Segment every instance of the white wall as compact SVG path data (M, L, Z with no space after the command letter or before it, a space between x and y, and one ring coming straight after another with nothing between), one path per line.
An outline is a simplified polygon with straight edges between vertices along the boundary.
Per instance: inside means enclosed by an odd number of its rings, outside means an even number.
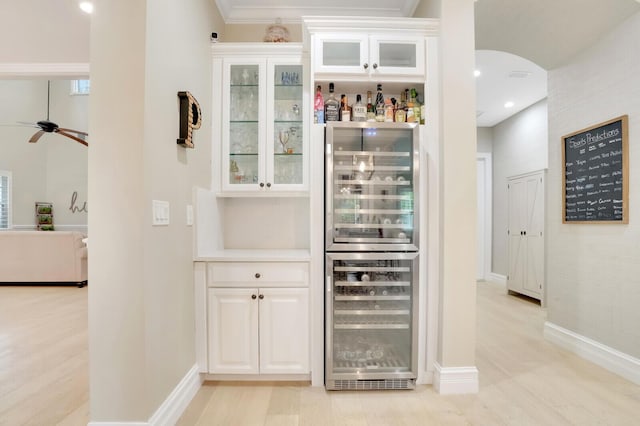
M477 153L492 153L493 149L493 128L485 127L479 127L476 129L477 141Z
M211 63L209 35L213 28L224 27L219 14L210 0L134 2L113 0L100 3L91 24L91 64L92 84L90 131L93 140L89 156L89 190L92 211L89 220L92 236L89 268L90 400L91 420L97 422L147 422L195 363L192 228L186 225L186 206L191 203L192 187L208 186L210 181L211 133L209 120L211 108ZM178 91L189 90L199 100L203 114L203 125L194 134L195 150L188 150L177 145L179 114ZM170 226L151 227L151 200L164 200L170 203Z
M34 205L36 201L52 202L54 206L54 224L58 230L69 229L86 230L87 213L78 211L74 213L69 209L73 192L78 192L76 206L81 207L87 200L87 147L60 135L44 134L36 144L31 144L27 141L38 129L32 127L0 126L0 169L13 171L13 225L18 228L35 227ZM47 81L43 79L33 80L0 80L0 124L14 124L18 121L34 122L46 119L47 111ZM87 131L88 117L88 96L70 96L70 80L51 80L51 101L50 120L63 127Z
M531 106L493 127L493 229L492 272L498 274L506 276L508 272L508 239L507 235L508 219L507 179L512 176L548 168L548 147L547 100L545 99Z
M640 261L640 197L640 152L637 148L640 141L640 57L636 43L640 38L640 13L637 13L567 66L549 72L549 161L547 211L548 234L547 283L548 321L640 359ZM562 184L561 136L624 114L629 114L629 225L563 224L561 220Z
M89 56L89 16L80 10L77 1L69 0L22 0L18 1L2 0L0 4L0 39L2 43L0 50L0 63L87 63Z

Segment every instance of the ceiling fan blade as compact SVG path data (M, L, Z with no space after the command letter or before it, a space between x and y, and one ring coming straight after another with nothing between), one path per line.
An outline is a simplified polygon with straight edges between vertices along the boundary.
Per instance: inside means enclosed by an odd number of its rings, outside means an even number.
M42 130L41 130L37 132L29 139L28 143L36 143L41 137L45 132Z
M14 123L14 126L25 127L30 127L39 128L39 126L35 123L33 122L17 121L15 125Z
M65 132L66 131L62 131L62 129L58 129L54 132L64 136L65 136L74 140L86 146L88 146L88 142L80 138Z
M65 128L58 128L59 131L61 131L73 133L80 135L88 136L88 133L76 130Z

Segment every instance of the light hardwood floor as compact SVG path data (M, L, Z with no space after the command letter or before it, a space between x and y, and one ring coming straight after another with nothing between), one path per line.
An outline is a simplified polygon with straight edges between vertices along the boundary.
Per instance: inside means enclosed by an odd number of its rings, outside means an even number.
M206 382L179 421L179 426L232 425L346 425L350 426L445 425L640 425L640 387L633 384L545 341L542 336L545 313L538 304L526 299L508 295L501 285L483 282L478 284L478 323L476 364L480 372L480 391L477 395L441 396L430 386L420 386L414 391L327 392L323 389L296 384Z
M72 426L86 425L88 421L88 348L87 325L87 287L80 289L75 286L0 286L0 426L20 426L24 425L43 426L57 425Z
M477 365L480 371L480 391L477 395L455 396L440 396L429 386L420 386L415 391L359 392L331 392L294 383L205 383L179 422L180 426L224 425L229 426L254 425L464 425L640 425L640 388L543 340L541 332L546 313L537 305L521 298L506 295L502 286L489 283L478 283L478 306ZM88 419L87 288L63 287L0 287L0 426L87 425Z

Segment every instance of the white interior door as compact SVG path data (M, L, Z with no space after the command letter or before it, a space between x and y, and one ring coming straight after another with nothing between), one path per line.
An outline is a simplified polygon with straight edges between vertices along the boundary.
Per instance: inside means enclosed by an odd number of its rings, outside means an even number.
M510 290L521 291L523 287L523 282L525 278L524 273L526 266L526 241L524 237L525 224L525 220L527 216L526 207L526 182L519 180L511 180L508 186L508 206L509 258L508 287Z
M536 298L542 301L543 297L544 279L544 172L541 171L509 179L508 188L509 230L509 262L508 289L517 292Z
M544 250L543 238L544 216L544 206L543 179L542 174L527 177L526 182L526 212L527 214L525 232L527 256L526 271L526 276L523 285L526 290L537 293L542 293L542 288L544 268L544 262L543 258Z

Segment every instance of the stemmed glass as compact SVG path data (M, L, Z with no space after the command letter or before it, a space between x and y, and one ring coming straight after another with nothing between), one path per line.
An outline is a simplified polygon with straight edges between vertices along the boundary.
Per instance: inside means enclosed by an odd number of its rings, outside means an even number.
M286 146L289 140L289 135L290 137L289 131L280 131L279 134L279 140L282 146L283 152L283 153L287 153L287 149Z

